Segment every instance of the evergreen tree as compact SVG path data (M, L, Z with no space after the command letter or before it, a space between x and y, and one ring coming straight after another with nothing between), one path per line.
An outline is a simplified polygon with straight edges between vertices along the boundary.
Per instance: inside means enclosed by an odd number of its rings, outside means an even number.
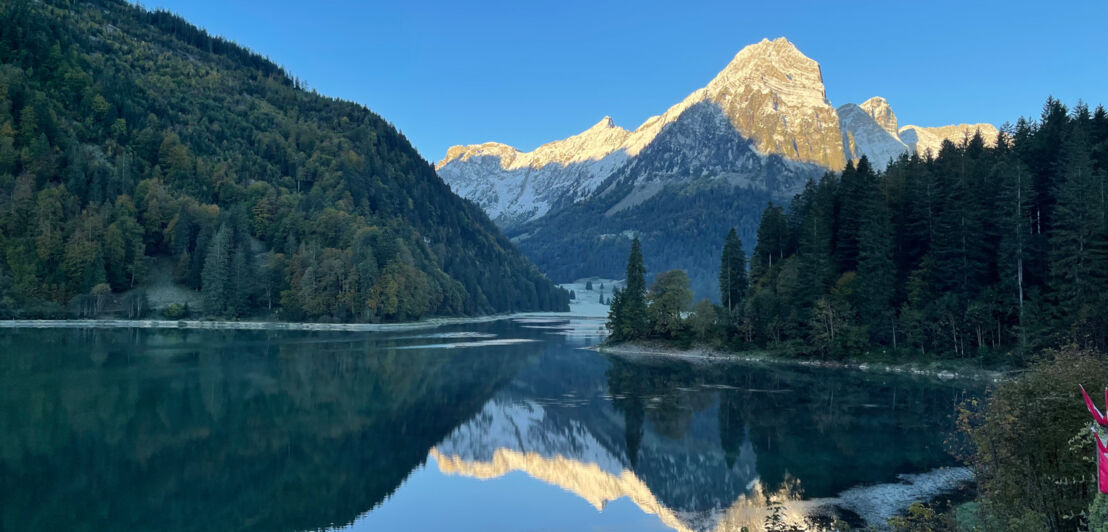
M1030 172L1022 162L1017 159L1008 144L1007 136L1002 133L997 142L998 153L994 181L999 184L996 223L999 228L1000 240L997 250L997 266L1002 300L1007 301L1009 308L1014 308L1021 346L1026 344L1026 338L1023 333L1024 319L1024 303L1026 299L1027 282L1026 277L1027 264L1031 258L1031 238L1033 231L1032 209L1035 203Z
M620 292L616 302L611 303L608 327L614 339L619 340L627 340L645 337L648 331L648 325L646 299L645 271L640 241L636 236L632 242L626 269L626 278L624 287Z
M1103 177L1095 174L1089 152L1087 131L1079 124L1071 130L1062 151L1061 162L1061 179L1057 190L1053 229L1050 235L1050 261L1051 287L1057 294L1063 318L1069 321L1081 319L1088 313L1095 312L1092 307L1105 289L1105 269L1108 265L1104 263L1105 228L1101 200L1103 189Z
M782 207L771 202L767 206L762 216L757 233L757 242L751 262L751 278L758 278L772 270L775 264L779 265L785 256L789 238L787 218Z
M886 201L878 187L878 176L874 173L864 155L857 166L856 177L860 185L860 223L858 229L857 258L858 271L857 308L863 323L867 326L872 337L881 341L891 339L894 348L896 344L895 321L891 305L893 297L895 274L892 253L892 221Z
M837 267L839 272L855 271L857 267L859 234L862 216L866 184L864 180L869 176L860 176L855 167L853 161L849 161L840 176L837 200L834 246L833 252Z
M722 253L719 280L721 295L721 303L727 310L729 316L734 316L735 312L743 307L743 301L747 288L746 263L745 254L742 248L742 243L737 234L735 228L731 228L726 238Z
M231 265L232 255L232 235L226 225L222 225L211 241L207 250L202 275L202 291L205 313L214 316L221 316L227 311L232 287Z

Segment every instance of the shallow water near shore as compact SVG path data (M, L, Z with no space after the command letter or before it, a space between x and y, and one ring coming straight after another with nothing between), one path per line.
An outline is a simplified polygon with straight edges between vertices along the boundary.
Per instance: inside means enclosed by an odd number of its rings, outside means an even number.
M773 513L793 522L842 518L856 525L877 525L912 501L932 498L964 485L971 478L947 453L957 403L982 392L981 384L819 368L614 357L583 349L601 340L602 320L534 316L483 323L447 324L428 331L195 330L115 328L2 329L0 337L0 529L7 530L507 530L755 530Z

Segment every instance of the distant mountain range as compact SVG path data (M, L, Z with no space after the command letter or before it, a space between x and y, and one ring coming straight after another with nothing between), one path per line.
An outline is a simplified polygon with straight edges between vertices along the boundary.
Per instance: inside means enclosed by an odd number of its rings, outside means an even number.
M497 142L451 147L435 168L454 192L479 204L548 275L561 282L588 275L619 275L631 235L643 237L650 272L679 267L688 270L700 295L714 295L715 255L729 226L737 226L745 243L752 247L758 218L767 201L786 202L809 181L866 155L878 169L903 154L937 152L945 139L958 142L980 130L987 143L995 141L997 130L990 124L963 124L932 128L898 125L897 117L882 97L834 108L827 98L819 64L806 56L784 37L747 46L712 80L660 115L649 118L632 132L615 125L609 116L579 134L524 152Z

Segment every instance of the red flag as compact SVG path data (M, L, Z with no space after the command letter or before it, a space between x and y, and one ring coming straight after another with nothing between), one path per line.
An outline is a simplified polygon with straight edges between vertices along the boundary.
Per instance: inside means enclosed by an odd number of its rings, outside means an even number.
M1093 434L1097 444L1098 468L1098 480L1100 492L1108 494L1108 443L1103 442L1098 434Z
M1082 385L1081 390L1086 405L1095 422L1102 427L1108 427L1108 418L1096 407ZM1108 389L1105 390L1106 398L1106 402L1108 402Z

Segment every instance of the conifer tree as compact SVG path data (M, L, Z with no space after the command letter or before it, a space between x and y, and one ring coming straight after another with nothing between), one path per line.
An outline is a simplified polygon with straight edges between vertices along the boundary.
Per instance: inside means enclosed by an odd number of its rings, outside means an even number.
M202 293L204 304L204 310L207 314L215 316L223 315L227 309L229 301L229 294L232 288L231 283L232 235L226 225L222 225L212 239L207 251L202 274Z
M729 316L733 316L737 310L742 308L744 296L747 288L746 263L745 254L742 248L742 243L738 236L735 228L731 228L726 238L722 253L719 280L721 295L721 303L727 310Z
M788 241L788 224L782 207L771 202L764 211L757 232L757 242L751 262L751 278L759 278L771 270L784 259Z
M1000 240L997 250L997 267L1002 301L1008 301L1010 306L1016 308L1016 324L1020 331L1020 343L1025 344L1025 337L1022 333L1027 286L1026 273L1031 251L1030 239L1033 231L1031 214L1035 202L1030 172L1011 150L1007 135L1002 133L997 140L997 162L993 169L995 181L998 185L997 218Z
M895 277L894 264L892 258L892 222L887 205L878 188L878 178L863 155L856 172L860 185L860 223L858 229L857 273L858 283L857 296L859 313L873 338L881 340L890 339L895 348L896 334L891 304L893 296Z
M617 298L611 303L609 315L609 329L614 339L625 340L640 338L646 336L648 329L646 298L645 271L640 241L636 236L633 240L626 268L626 279L624 287L619 293Z
M1076 319L1095 302L1099 294L1104 288L1105 265L1100 252L1105 244L1104 226L1099 198L1101 194L1101 176L1094 174L1089 151L1087 131L1082 127L1073 127L1063 148L1061 179L1057 191L1057 202L1054 214L1054 226L1050 236L1050 263L1051 285L1057 296L1064 319Z

